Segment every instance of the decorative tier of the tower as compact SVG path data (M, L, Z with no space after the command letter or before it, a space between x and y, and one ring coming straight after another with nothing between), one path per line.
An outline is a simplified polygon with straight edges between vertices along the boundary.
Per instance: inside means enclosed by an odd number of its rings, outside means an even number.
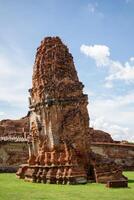
M87 108L88 101L87 96L83 94L83 85L79 80L75 68L72 55L69 52L67 48L58 37L47 37L42 41L40 46L37 50L33 73L32 84L32 89L30 89L30 96L29 100L30 104L30 125L29 148L29 157L28 164L21 167L17 173L18 177L24 178L28 180L40 182L61 183L85 183L87 180L87 171L89 163L89 151L90 147L89 140L89 118Z

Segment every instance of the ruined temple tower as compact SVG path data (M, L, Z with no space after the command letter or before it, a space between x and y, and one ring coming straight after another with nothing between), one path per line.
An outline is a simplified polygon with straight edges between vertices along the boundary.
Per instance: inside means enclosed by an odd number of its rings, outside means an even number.
M75 68L72 55L70 54L68 49L62 42L59 37L47 37L42 41L40 46L37 50L33 71L32 84L32 88L29 90L30 94L29 100L30 116L30 132L28 140L29 140L29 159L27 164L21 165L17 173L17 177L34 182L70 184L86 183L88 179L93 179L97 182L107 183L109 181L115 181L114 185L122 186L124 179L126 184L126 179L122 174L122 170L114 161L107 157L103 159L96 154L93 154L90 150L89 118L87 108L88 100L87 95L83 94L83 85L79 80Z
M33 181L36 179L51 182L60 182L77 183L86 182L87 178L87 170L89 162L89 118L87 108L88 101L87 96L83 94L83 85L79 80L75 68L72 55L69 52L68 48L62 42L59 37L47 37L42 41L40 46L37 50L33 72L32 83L32 88L29 90L30 94L29 103L30 101L30 135L29 139L33 143L29 142L29 158L28 165L24 167L25 171L25 178Z
M71 144L72 148L80 150L84 152L87 144L86 138L89 126L89 119L87 109L87 95L83 95L83 84L79 80L75 68L72 55L69 53L68 49L62 42L59 37L47 38L41 42L41 46L37 50L33 73L32 88L30 91L31 95L31 103L30 108L31 112L30 117L30 123L31 131L34 125L38 131L40 137L47 137L48 141L48 147L51 151L57 147L58 149L62 139L66 144ZM34 154L38 153L38 145L36 143L34 150Z

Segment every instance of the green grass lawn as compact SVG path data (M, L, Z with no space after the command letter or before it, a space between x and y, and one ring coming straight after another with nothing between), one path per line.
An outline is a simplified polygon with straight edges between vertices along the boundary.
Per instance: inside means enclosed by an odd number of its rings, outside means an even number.
M24 180L20 180L15 177L15 174L0 174L0 200L133 200L134 198L134 172L126 172L124 173L129 179L129 186L128 188L112 189L106 188L104 184L97 184L95 183L83 185L54 185L44 184L32 183L24 182Z

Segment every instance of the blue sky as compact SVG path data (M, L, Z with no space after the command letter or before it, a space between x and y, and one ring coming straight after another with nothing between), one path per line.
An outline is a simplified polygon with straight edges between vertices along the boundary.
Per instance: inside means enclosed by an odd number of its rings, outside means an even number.
M15 119L26 115L28 108L28 90L31 86L32 69L35 57L36 49L39 45L41 40L46 36L60 36L64 43L67 44L74 58L75 65L80 79L85 84L85 91L89 96L89 112L91 120L91 126L110 132L115 139L134 141L134 125L133 121L134 115L134 49L133 41L134 31L134 0L76 0L26 0L0 0L0 119L7 118L11 118Z

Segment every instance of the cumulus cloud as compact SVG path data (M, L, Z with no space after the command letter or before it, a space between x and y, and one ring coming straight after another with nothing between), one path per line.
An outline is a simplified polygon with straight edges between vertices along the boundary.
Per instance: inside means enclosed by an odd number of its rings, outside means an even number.
M119 124L113 124L109 122L109 121L104 118L106 117L99 117L101 118L97 118L93 121L91 121L91 126L97 129L105 131L111 134L113 139L115 140L119 140L122 141L120 140L134 141L134 135L132 134L131 133L132 129L131 131L128 127L117 125Z
M119 95L112 95L111 93L110 97L103 96L102 94L99 96L94 94L94 96L90 96L90 106L89 111L91 119L91 125L95 128L103 130L108 132L112 134L113 138L117 140L125 140L134 141L134 135L133 131L134 125L133 126L134 110L134 91L128 91L127 94ZM113 88L113 85L115 80L122 81L126 84L134 83L134 57L130 57L128 61L124 63L111 59L110 50L109 46L103 45L86 45L82 44L80 48L81 52L87 56L87 57L92 58L95 62L97 67L102 67L106 69L107 71L107 75L104 79L104 86L107 88Z
M127 94L118 96L105 97L95 96L95 98L90 99L89 111L91 119L91 124L94 128L103 130L109 132L115 140L125 140L134 141L133 123L134 113L134 91L132 91Z
M100 67L107 67L108 71L108 75L105 79L106 84L104 85L108 88L112 88L113 86L112 82L115 80L121 80L125 82L126 83L134 83L134 57L131 57L127 62L123 63L111 59L110 56L110 48L105 45L86 45L82 44L80 48L81 52L85 54L87 56L95 60L97 66Z
M99 66L103 66L107 65L108 60L109 62L110 51L109 53L109 48L107 46L103 45L93 45L89 46L82 44L84 45L81 45L80 49L82 53L83 53L87 56L88 56L96 61L96 65Z

